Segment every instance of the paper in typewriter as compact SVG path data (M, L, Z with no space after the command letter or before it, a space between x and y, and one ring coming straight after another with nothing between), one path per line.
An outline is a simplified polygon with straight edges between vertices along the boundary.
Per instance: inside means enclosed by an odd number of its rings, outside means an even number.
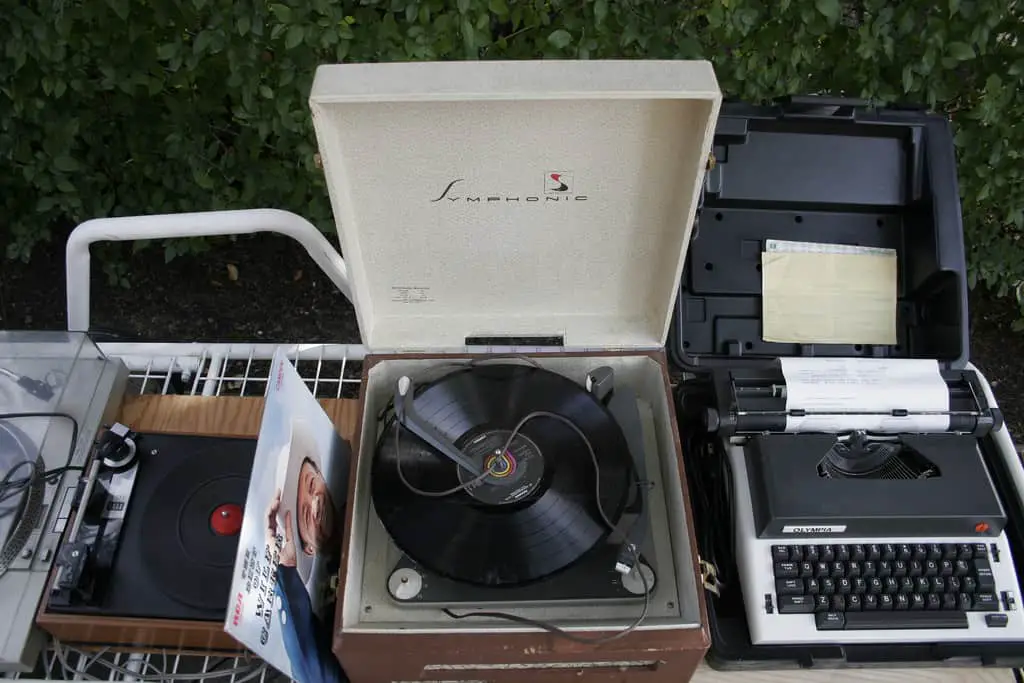
M832 244L768 240L762 256L762 298L763 340L771 342L804 343L828 343L892 345L897 343L896 324L897 289L897 259L895 250Z
M832 433L859 430L888 433L910 432L943 432L949 428L949 392L936 360L926 359L787 358L781 358L781 363L786 385L786 411L802 410L809 414L787 417L786 432L814 431ZM904 417L893 416L891 412L906 410L909 414Z

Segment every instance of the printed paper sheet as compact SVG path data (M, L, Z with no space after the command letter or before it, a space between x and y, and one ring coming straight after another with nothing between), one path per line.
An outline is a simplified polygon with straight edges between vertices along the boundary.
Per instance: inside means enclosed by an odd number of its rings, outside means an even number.
M856 429L887 433L910 431L933 432L946 430L949 426L949 392L936 360L922 359L782 358L781 362L786 384L786 409L826 414L787 417L786 431L848 432ZM891 416L893 410L907 410L910 414L906 417Z

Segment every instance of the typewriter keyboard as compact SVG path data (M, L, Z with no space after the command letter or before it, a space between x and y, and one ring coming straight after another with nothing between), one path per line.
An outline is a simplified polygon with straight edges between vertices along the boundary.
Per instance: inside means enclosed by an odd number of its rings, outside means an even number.
M773 545L771 549L778 614L813 614L817 630L924 629L968 628L967 612L993 612L987 622L1006 620L1006 614L995 614L1012 608L1014 599L1011 591L998 591L992 569L993 553L998 553L997 545L984 543L886 543L876 544Z

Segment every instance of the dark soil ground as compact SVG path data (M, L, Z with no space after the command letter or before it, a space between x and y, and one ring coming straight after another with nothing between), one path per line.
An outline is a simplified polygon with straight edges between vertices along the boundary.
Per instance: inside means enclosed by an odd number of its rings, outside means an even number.
M332 285L298 244L281 236L263 235L218 245L204 255L179 258L166 265L161 248L145 249L130 260L130 289L109 285L95 260L93 264L91 329L127 340L168 341L242 341L359 343L360 339L352 305ZM1015 439L1024 442L1024 335L1009 328L1020 312L1012 301L997 299L982 289L971 293L971 358L991 382ZM66 329L63 242L40 247L30 264L2 262L0 273L0 329Z

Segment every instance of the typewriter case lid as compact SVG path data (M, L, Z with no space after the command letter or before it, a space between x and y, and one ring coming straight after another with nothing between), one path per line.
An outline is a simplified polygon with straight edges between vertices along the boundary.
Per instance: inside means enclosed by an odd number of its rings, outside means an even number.
M945 117L916 110L876 109L864 102L840 98L806 97L766 106L729 103L722 106L713 141L715 167L707 173L703 201L687 256L667 349L674 365L690 371L776 366L779 357L919 358L937 360L943 368L964 369L969 357L966 271L955 152L950 123ZM897 256L896 345L782 343L763 340L761 255L770 239L894 249Z
M487 61L324 65L317 70L310 98L314 126L343 254L349 267L356 312L363 342L373 352L456 351L478 345L560 346L572 349L647 349L664 347L699 198L721 96L712 67L705 61Z

